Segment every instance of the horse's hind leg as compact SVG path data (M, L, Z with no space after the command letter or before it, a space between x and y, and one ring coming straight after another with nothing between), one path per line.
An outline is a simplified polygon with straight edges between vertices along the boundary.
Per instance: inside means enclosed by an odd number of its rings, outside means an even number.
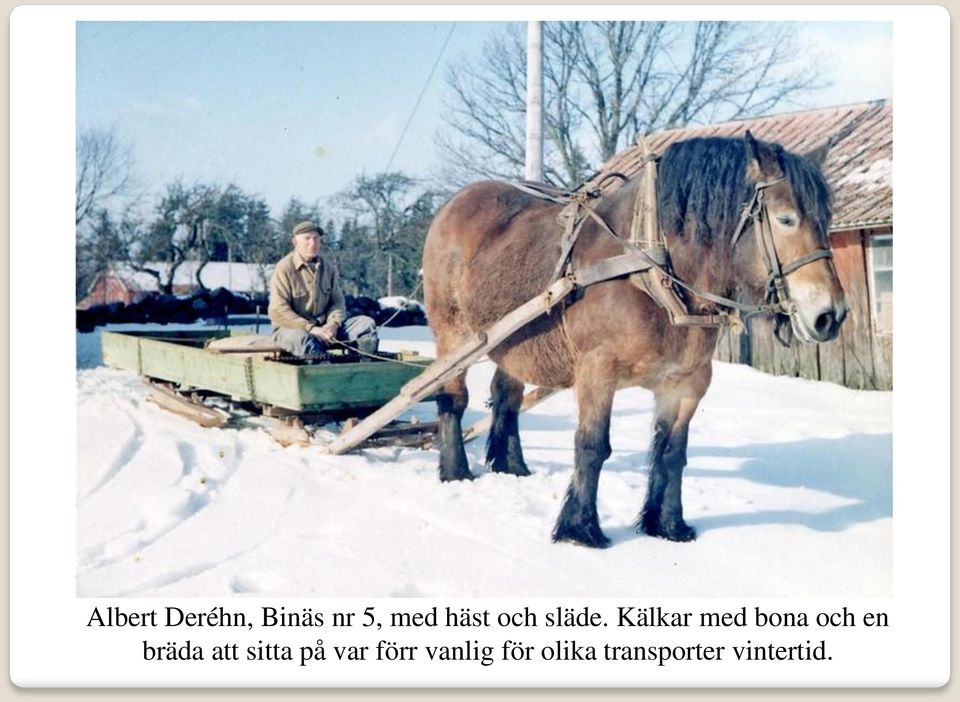
M468 394L464 372L445 384L437 396L438 418L438 435L440 447L439 477L443 481L473 479L464 448L462 433L462 417L468 402Z
M523 398L524 385L498 367L491 382L492 406L492 425L488 436L486 462L494 472L508 473L520 476L531 475L522 456L518 425L519 408Z
M610 542L600 529L597 510L597 491L600 471L603 463L611 454L609 438L610 416L616 380L612 357L599 350L578 361L576 372L576 391L578 407L578 426L575 438L575 460L574 473L552 536L555 541L570 541L592 547L607 547Z
M653 437L650 451L651 461L648 490L644 506L638 521L639 529L651 536L658 536L674 541L690 541L695 539L697 532L684 521L681 495L682 473L686 464L689 423L710 381L710 366L682 386L654 392L656 405Z

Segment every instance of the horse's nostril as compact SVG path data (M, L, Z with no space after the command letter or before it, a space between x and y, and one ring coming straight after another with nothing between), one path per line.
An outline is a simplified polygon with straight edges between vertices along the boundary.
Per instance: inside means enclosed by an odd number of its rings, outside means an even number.
M818 316L815 322L814 327L817 334L820 338L828 338L832 337L839 326L838 318L833 311L828 311Z

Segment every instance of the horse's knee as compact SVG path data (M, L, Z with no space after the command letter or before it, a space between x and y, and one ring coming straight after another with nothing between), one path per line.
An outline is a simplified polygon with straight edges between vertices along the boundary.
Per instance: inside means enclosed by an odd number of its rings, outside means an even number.
M575 437L575 448L583 460L591 464L601 464L609 458L612 453L612 449L609 439L609 432L603 427L586 427L577 429Z
M438 412L442 414L450 413L458 416L462 416L468 404L469 396L465 382L456 380L445 385L437 396L437 400Z
M457 413L457 403L455 401L454 397L446 393L441 393L436 396L437 407L440 414L453 414Z
M523 383L517 380L499 368L498 368L493 377L491 384L491 390L492 402L495 409L499 408L504 409L518 409L522 401L524 388Z

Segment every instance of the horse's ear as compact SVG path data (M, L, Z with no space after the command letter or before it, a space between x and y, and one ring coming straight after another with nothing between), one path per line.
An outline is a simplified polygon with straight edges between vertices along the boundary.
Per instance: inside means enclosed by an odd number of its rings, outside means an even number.
M763 177L763 170L761 160L761 147L748 129L744 134L747 156L747 174L749 179L753 181L760 181Z
M819 168L822 168L832 143L828 140L810 152L803 154L804 158L805 158Z
M756 182L767 179L780 177L782 173L778 156L776 150L770 145L756 139L748 129L744 135L747 153L747 174L749 179Z

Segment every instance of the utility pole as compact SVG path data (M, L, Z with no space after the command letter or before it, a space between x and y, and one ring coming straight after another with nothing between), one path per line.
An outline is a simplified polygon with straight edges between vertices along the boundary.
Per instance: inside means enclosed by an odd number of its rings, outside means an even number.
M387 251L387 296L393 296L393 256L392 252Z
M529 181L543 181L543 120L542 23L538 21L530 21L527 25L526 80L526 132L525 155L525 179Z

